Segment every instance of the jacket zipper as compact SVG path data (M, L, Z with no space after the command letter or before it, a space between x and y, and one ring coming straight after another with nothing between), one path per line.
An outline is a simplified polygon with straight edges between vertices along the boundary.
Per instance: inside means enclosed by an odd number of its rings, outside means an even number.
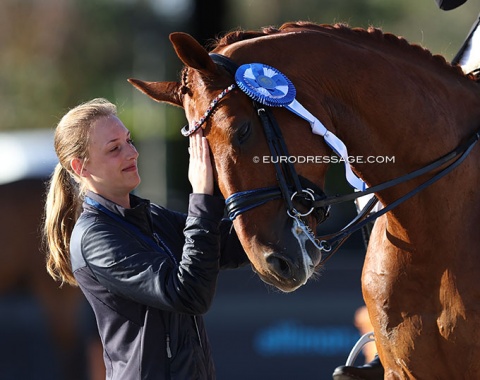
M171 346L170 325L170 313L168 313L165 318L164 321L165 333L166 353L167 357L166 364L166 371L165 378L166 380L170 380L171 378L171 359L173 355L172 356Z
M170 360L172 357L172 356L170 344L170 334L167 333L166 338L166 346L167 356Z
M203 349L203 346L201 338L199 329L196 316L193 316L195 326L199 342L201 348Z
M178 263L175 257L171 251L168 247L162 240L159 235L155 232L153 232L153 238L155 242L157 245L158 246L164 249L164 250L174 263L176 265L178 265Z

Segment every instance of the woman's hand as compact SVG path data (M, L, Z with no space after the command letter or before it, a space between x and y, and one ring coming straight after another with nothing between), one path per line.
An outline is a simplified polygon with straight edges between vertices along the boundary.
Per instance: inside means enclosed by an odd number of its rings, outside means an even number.
M213 195L214 184L213 177L213 171L210 159L210 155L208 143L206 139L203 135L203 130L200 128L189 137L190 148L189 146L190 159L189 164L188 177L193 189L193 193L199 193Z

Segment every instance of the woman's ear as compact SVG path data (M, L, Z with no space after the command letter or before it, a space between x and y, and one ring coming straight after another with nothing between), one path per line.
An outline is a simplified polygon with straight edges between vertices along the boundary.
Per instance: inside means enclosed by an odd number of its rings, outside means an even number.
M80 177L86 177L85 172L86 170L84 166L84 160L78 158L74 158L70 160L70 165L73 171Z

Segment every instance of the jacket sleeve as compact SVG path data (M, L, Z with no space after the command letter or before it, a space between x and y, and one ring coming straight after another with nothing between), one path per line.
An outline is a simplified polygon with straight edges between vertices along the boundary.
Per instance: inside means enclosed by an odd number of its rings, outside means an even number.
M220 258L220 269L235 269L246 265L250 263L233 227L232 222L227 218L223 218L220 224L220 233L221 237L220 250L221 257ZM183 234L183 227L185 224L186 215L185 214L165 209L163 209L163 212L167 212L172 225L181 226L176 228L179 234ZM154 205L157 209L155 213L159 213L159 206ZM198 203L195 203L195 208L199 208ZM195 199L191 199L191 202L196 202ZM216 203L220 201L217 197Z
M240 242L234 229L231 221L227 219L223 219L220 226L221 234L221 246L220 269L233 269L241 267L246 265L250 263L250 262Z
M112 293L146 305L166 310L191 314L202 314L208 311L214 295L219 268L220 248L220 223L223 213L223 202L207 195L191 194L189 208L185 224L183 252L177 267L166 252L154 251L130 232L112 222L106 227L108 221L92 224L83 235L81 249L86 262L99 282Z

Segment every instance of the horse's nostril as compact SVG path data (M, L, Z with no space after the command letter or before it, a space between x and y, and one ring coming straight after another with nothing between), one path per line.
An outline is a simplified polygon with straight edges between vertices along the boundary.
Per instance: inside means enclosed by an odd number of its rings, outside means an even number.
M291 271L291 266L289 262L286 258L274 253L270 255L269 255L266 260L272 270L277 274L284 278L290 278L292 274Z

